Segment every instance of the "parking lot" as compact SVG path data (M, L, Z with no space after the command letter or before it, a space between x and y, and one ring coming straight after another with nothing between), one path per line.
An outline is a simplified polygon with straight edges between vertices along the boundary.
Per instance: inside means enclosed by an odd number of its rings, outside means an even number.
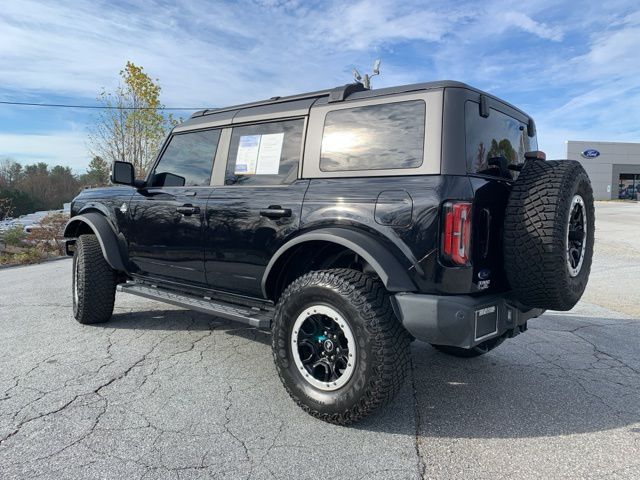
M412 344L412 373L394 404L353 427L338 427L315 420L294 405L282 387L272 363L269 334L257 330L125 294L118 294L113 321L99 326L82 326L74 321L71 310L71 261L67 259L33 266L0 270L0 479L23 478L382 478L640 478L640 204L615 202L597 204L596 250L590 285L582 301L572 312L550 312L530 323L530 330L483 357L468 360L449 357L418 341Z

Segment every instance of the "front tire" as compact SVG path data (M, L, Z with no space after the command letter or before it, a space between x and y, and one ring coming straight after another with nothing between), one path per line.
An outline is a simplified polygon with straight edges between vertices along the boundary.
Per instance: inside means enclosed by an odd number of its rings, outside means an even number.
M409 335L395 316L386 290L379 280L369 275L350 269L334 269L309 273L297 279L285 290L277 303L273 325L272 346L277 371L288 393L299 406L314 417L332 423L343 425L358 421L389 402L398 391L406 376L409 363Z
M110 319L113 312L117 279L116 273L105 260L99 243L95 235L81 235L77 240L73 260L72 290L74 318L81 324L91 324L104 323Z

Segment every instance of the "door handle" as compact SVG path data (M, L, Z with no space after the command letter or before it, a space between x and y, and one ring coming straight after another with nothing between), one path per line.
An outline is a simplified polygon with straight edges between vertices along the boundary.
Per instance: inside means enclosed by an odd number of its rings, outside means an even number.
M200 207L191 205L192 204L185 204L185 205L177 207L176 210L179 213L185 216L191 216L191 215L200 213Z
M283 208L278 205L273 205L265 209L260 210L260 215L269 218L273 219L277 218L290 217L292 214L292 210L288 208Z

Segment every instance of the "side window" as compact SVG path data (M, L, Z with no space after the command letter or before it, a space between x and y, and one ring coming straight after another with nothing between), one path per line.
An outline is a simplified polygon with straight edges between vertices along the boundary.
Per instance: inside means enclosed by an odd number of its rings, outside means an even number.
M479 104L468 100L465 105L466 147L467 172L487 175L502 176L500 162L505 161L506 165L523 163L525 152L537 149L537 142L535 137L529 137L527 131L527 125L520 121L495 109L491 109L487 118L481 117L479 113ZM517 172L510 171L508 175L514 178Z
M304 123L303 119L234 127L232 131L225 178L225 185L277 185L291 183L297 179L298 167L300 160Z
M327 172L336 171L347 171L416 168L422 164L423 158L426 112L426 103L421 100L392 103L386 103L331 111L326 115L321 148L320 170Z
M152 186L209 186L213 163L220 136L220 130L213 130L199 131L177 134L172 137L159 162L155 169L151 182Z

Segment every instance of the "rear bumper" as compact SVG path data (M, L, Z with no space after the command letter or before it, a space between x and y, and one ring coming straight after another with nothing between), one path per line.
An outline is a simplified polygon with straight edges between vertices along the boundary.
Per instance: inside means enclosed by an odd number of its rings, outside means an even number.
M417 339L434 344L471 348L486 340L502 336L514 336L525 330L527 321L542 314L544 309L530 309L521 305L504 294L475 297L462 295L456 296L442 296L421 294L401 293L393 296L394 310L405 328Z

